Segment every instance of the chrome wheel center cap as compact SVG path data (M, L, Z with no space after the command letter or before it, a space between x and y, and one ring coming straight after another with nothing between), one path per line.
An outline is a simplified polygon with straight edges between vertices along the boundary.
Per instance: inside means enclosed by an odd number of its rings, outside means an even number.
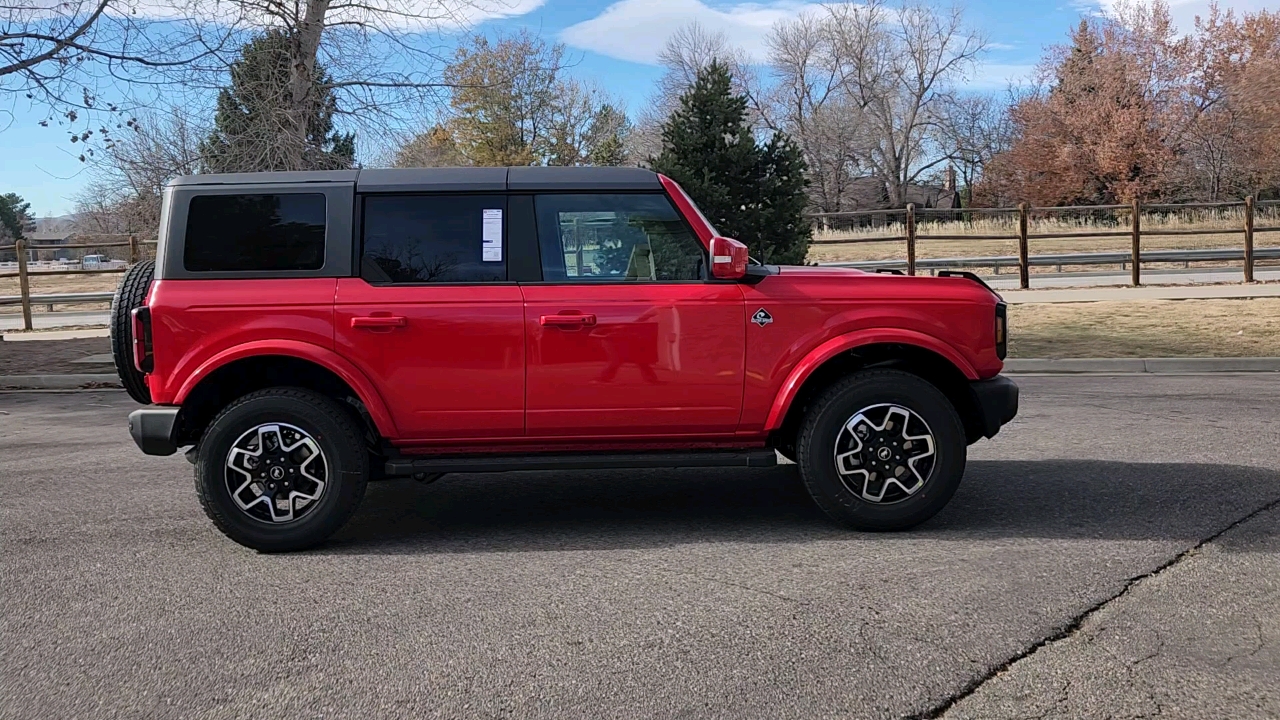
M887 461L892 456L892 452L890 448L886 447L881 447L877 452L877 457L883 461Z
M284 478L285 472L283 467L277 466L270 467L269 474L272 480L280 480Z

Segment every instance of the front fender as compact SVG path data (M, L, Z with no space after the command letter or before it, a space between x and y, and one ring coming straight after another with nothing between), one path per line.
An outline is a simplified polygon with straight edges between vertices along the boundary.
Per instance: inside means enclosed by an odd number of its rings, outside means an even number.
M796 364L777 393L766 420L765 431L771 431L780 428L792 403L807 378L827 361L840 354L863 346L885 343L912 345L934 352L952 363L969 380L979 380L979 374L969 361L953 347L938 338L916 331L899 328L868 328L835 337L816 347Z
M394 438L398 436L395 425L385 403L373 385L363 373L351 363L333 351L314 344L296 340L276 339L249 342L226 349L207 359L183 382L173 400L174 404L181 405L187 397L202 381L219 368L229 363L246 358L270 355L282 355L312 362L334 373L351 387L364 405L382 437Z

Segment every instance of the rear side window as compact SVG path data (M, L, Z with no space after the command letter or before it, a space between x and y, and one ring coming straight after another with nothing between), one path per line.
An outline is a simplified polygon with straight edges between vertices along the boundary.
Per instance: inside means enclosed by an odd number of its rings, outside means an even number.
M563 282L659 282L706 280L705 250L664 194L586 194L538 195L535 203L544 280Z
M199 195L192 198L189 205L184 245L184 268L189 271L260 271L315 270L324 265L326 221L326 200L324 194L245 194Z
M499 282L507 280L505 197L498 195L387 195L365 197L363 208L363 251L361 276L372 283L468 283Z

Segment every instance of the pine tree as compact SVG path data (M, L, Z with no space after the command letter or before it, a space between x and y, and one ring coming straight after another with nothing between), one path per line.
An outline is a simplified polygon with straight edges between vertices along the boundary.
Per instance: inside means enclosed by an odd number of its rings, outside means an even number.
M304 148L291 147L293 135L284 128L289 114L283 111L290 99L289 92L290 67L287 46L290 38L278 31L270 31L243 46L240 58L230 66L231 85L219 91L214 129L200 147L202 167L206 172L239 172L281 170L344 169L353 166L355 153L355 134L335 132L333 120L338 103L330 86L331 80L323 68L317 67L313 90L310 94L312 107L304 111L307 125Z
M15 193L10 192L0 196L0 237L10 242L23 238L24 227L30 219L30 204L23 200L23 198Z
M738 239L749 247L751 256L769 264L803 264L812 230L802 215L806 204L803 156L796 145L784 133L774 133L765 145L758 144L753 129L747 121L747 97L733 93L728 69L717 61L703 69L663 127L663 151L649 162L653 170L678 181L720 233Z

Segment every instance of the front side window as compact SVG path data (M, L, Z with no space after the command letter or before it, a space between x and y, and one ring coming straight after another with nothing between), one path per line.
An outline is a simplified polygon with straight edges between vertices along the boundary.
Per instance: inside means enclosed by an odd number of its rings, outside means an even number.
M187 271L263 271L318 270L324 265L326 221L326 198L318 193L292 194L232 194L198 195L190 199L182 260Z
M505 238L505 197L498 195L389 195L365 197L363 203L363 252L361 276L372 283L458 283L499 282L507 280Z
M703 245L692 233L665 195L655 194L585 194L536 196L535 202L544 280L578 282L696 281L706 279L706 260Z

